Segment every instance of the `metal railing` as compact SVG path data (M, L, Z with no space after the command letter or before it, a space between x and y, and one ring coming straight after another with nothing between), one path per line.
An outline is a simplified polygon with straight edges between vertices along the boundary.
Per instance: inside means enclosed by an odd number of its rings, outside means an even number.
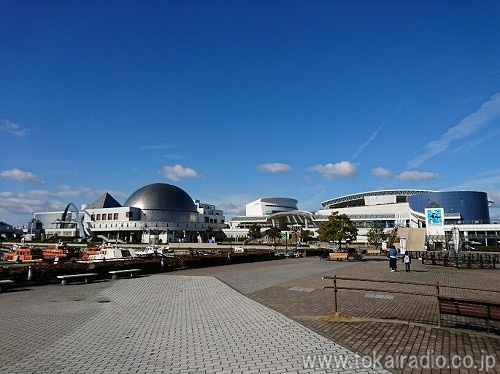
M500 253L489 253L467 252L462 251L457 254L443 251L433 251L429 252L421 252L422 264L462 268L496 268L500 262Z
M438 327L441 327L441 312L440 308L439 297L442 296L441 289L445 288L466 291L471 291L500 294L500 290L494 290L466 287L462 287L440 284L439 282L433 283L404 282L398 281L366 279L345 277L337 277L335 274L333 277L327 276L322 277L322 280L331 279L333 280L333 286L324 286L323 289L334 289L334 313L338 315L338 301L337 296L338 290L345 290L366 291L393 294L401 294L413 296L417 296L432 297L436 299L437 303L437 321ZM373 284L379 282L393 284L428 287L435 289L435 293L428 293L394 290L395 289L387 290L377 288L342 286L338 286L337 281L369 282ZM481 300L472 300L470 301L481 302ZM485 304L489 301L484 300Z

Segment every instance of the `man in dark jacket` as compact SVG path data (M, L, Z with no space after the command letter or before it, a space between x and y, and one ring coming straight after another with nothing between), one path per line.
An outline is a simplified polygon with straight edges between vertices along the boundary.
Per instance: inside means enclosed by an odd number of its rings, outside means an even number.
M397 251L394 245L391 245L390 249L389 250L389 263L391 270L391 272L393 272L397 271Z

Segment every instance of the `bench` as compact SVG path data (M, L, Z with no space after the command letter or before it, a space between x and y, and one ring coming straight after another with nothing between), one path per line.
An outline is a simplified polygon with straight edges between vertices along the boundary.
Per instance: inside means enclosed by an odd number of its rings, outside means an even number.
M95 273L82 273L84 274L80 274L60 275L56 277L61 280L61 284L64 285L68 284L69 280L74 280L83 279L85 283L91 283L93 279L93 277L95 277L99 274Z
M438 311L439 315L438 326L441 326L441 315L445 314L483 319L485 320L488 333L490 332L490 321L494 320L496 321L500 321L500 302L482 300L466 299L454 297L442 296L437 296L438 302Z
M348 258L348 253L330 253L328 259L331 260L337 260L335 261L343 260L347 260Z
M135 274L141 271L141 269L125 269L121 270L117 270L109 271L109 274L112 274L112 280L116 280L118 279L118 275L123 274L130 274L130 277L135 277Z
M0 280L0 293L5 292L9 286L13 284L15 282L12 280Z
M367 249L366 252L367 255L380 255L381 253L382 252L378 249Z

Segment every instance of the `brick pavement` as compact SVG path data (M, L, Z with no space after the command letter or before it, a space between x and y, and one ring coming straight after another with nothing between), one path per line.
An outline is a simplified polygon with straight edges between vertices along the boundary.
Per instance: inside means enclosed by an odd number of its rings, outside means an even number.
M307 354L343 359L347 357L348 373L385 373L381 368L364 368L352 352L285 316L244 296L212 276L193 276L185 273L160 274L113 282L105 281L90 284L52 285L0 294L0 348L0 373L253 373L297 373L326 372L323 368L303 364ZM281 272L276 278L291 279L286 272ZM291 264L301 276L311 271L300 272L298 264ZM346 372L332 366L327 372ZM272 277L268 277L266 285L270 285ZM273 273L271 265L266 271ZM251 265L246 273L251 273Z
M385 259L377 258L364 262L330 262L306 258L196 269L111 282L107 281L84 285L48 286L0 294L0 373L43 372L70 373L97 372L101 373L132 372L144 373L167 372L185 373L210 372L276 372L313 372L310 368L304 370L303 354L347 356L352 360L357 360L351 351L358 352L358 362L351 360L351 373L374 372L361 369L379 359L394 372L413 373L477 373L478 369L461 370L437 369L427 370L398 362L391 364L387 359L413 355L420 358L442 358L449 361L455 354L460 359L471 358L465 364L481 365L481 359L495 360L495 367L488 372L500 373L500 337L470 330L453 328L469 321L446 318L445 328L437 329L435 307L432 298L383 293L388 297L374 297L376 292L339 290L339 309L343 314L358 317L351 321L334 321L324 318L333 312L333 291L322 289L332 281L320 280L324 275L374 279L381 283L369 285L392 290L403 290L405 286L383 283L388 280L400 280L424 283L439 283L500 290L497 270L447 269L422 265L414 261L412 273L390 273ZM478 295L473 291L469 296L498 299L498 295ZM429 288L412 286L411 291L427 292ZM339 370L315 367L318 372L335 372ZM345 284L360 286L354 281Z
M480 325L473 325L477 321L446 316L442 329L437 327L436 301L433 297L409 296L395 293L391 295L391 290L434 294L435 287L410 286L390 284L383 281L393 280L407 282L451 285L500 291L499 269L473 270L424 266L418 261L413 261L411 273L401 271L390 273L386 258L372 257L369 262L341 262L319 261L315 258L286 260L282 263L250 264L218 268L189 270L190 274L201 274L208 272L260 303L268 306L354 351L358 352L362 357L371 356L376 352L391 366L391 358L397 359L403 356L413 356L422 358L422 365L411 365L408 361L403 365L399 362L394 372L413 373L431 372L456 373L478 373L481 365L486 360L494 360L496 365L488 371L500 374L500 336L483 333L471 329L480 330ZM385 298L366 297L378 292L338 290L338 312L357 318L349 322L325 320L334 311L333 290L323 290L324 285L332 285L332 280L321 280L322 276L334 276L376 280L371 285L364 282L339 281L338 285L382 289L390 291L379 295L392 296ZM444 358L451 365L451 359L463 360L466 367L474 365L479 367L466 369L463 364L459 369L425 370L425 357L440 360ZM461 296L500 300L500 294L466 291ZM441 288L441 294L460 295L456 290ZM500 327L496 323L497 333Z

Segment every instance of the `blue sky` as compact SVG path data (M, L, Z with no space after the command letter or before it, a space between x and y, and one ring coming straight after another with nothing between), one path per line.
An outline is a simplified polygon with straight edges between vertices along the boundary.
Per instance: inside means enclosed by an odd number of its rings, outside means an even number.
M329 198L365 191L399 188L484 191L500 206L500 1L187 1L46 1L0 0L0 219L14 225L26 224L34 212L62 210L70 201L78 207L109 191L120 203L141 186L158 182L171 183L184 189L192 198L215 204L229 217L244 213L245 204L260 197L289 197L299 200L298 208L315 212ZM491 217L500 217L500 209L492 208Z

